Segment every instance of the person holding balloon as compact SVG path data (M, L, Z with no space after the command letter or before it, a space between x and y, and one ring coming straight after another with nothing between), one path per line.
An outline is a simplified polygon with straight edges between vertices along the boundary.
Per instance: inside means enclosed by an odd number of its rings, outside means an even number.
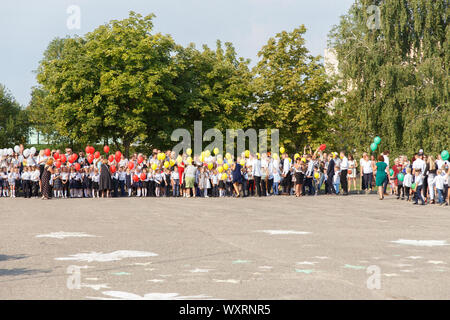
M384 184L387 178L386 170L387 168L387 164L385 163L383 155L379 155L377 160L379 161L375 164L376 168L376 184L378 191L379 199L382 200L384 199Z

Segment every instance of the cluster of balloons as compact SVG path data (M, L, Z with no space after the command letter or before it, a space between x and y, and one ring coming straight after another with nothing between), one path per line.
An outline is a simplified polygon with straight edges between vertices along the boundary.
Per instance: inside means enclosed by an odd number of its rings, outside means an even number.
M374 142L370 145L370 148L373 152L374 151L378 148L378 146L381 142L381 138L378 136L374 138Z

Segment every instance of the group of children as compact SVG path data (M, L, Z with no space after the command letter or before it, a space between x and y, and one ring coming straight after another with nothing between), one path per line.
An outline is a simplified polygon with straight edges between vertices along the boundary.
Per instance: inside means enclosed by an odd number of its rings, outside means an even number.
M224 157L220 155L196 156L192 158L186 154L179 156L169 151L165 153L158 151L148 157L141 154L134 154L129 160L123 156L108 160L112 184L108 194L113 197L200 197L267 196L284 194L296 196L326 194L348 194L352 186L357 193L357 180L361 179L361 192L373 190L376 171L376 159L365 153L359 163L350 155L334 153L328 154L318 149L315 153L294 154L292 160L285 152L279 157L275 154L251 154L247 151L235 159L228 154ZM389 164L389 154L383 154L387 167L387 176L384 186L384 194L390 184L392 194L396 195L397 199L425 203L449 204L450 196L448 190L450 170L449 160L424 156L421 151L409 161L404 155L394 160L392 168ZM28 198L41 196L41 178L47 159L52 159L60 150L55 150L48 155L41 152L34 154L20 152L0 157L0 197L12 197L21 196ZM55 162L52 166L50 181L51 193L54 198L97 198L103 195L99 188L101 161L104 157L90 158L81 152L75 161ZM189 178L193 178L194 186L190 185ZM69 159L72 154L66 154L64 158Z

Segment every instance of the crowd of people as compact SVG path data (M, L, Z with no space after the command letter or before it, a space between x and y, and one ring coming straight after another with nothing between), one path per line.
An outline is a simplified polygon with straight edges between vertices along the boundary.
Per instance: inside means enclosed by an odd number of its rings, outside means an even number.
M418 204L431 204L448 205L450 201L449 185L450 181L450 165L448 157L425 155L422 149L410 158L400 155L391 162L388 150L379 155L364 153L359 161L345 151L327 153L322 146L313 151L305 147L302 154L289 155L282 149L279 154L244 152L236 157L228 153L223 156L215 149L194 156L189 148L184 155L178 155L171 151L162 152L156 149L149 155L133 154L128 158L119 151L109 155L109 147L105 146L103 155L92 147L87 147L85 152L73 153L69 147L63 151L46 149L38 151L34 148L26 149L21 145L11 149L0 149L0 197L55 198L141 197L241 197L290 195L298 197L324 194L345 196L352 192L366 194L376 190L381 201L389 193L399 199Z

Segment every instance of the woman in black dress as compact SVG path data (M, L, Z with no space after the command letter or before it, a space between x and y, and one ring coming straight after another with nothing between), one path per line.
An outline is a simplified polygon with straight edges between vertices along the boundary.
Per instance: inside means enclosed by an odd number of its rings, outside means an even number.
M104 198L106 193L106 197L109 197L110 190L112 189L112 184L111 177L107 163L107 159L102 159L102 164L100 168L99 189L101 193L103 198Z
M46 162L41 178L41 185L42 199L47 200L51 197L51 190L50 181L51 175L53 172L52 168L53 162L52 158Z

